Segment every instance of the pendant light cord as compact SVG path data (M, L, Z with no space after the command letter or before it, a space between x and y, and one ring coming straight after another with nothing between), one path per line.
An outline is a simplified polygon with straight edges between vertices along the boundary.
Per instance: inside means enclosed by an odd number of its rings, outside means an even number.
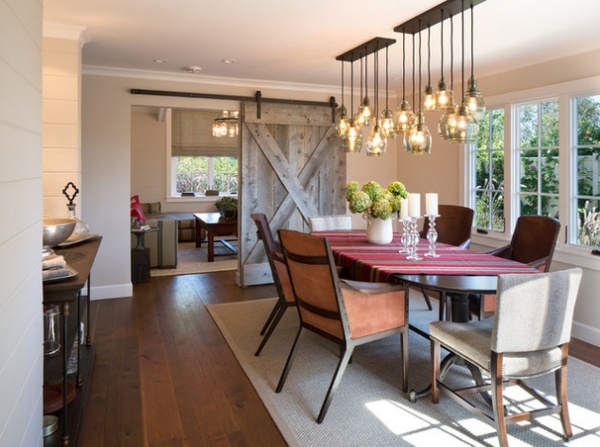
M465 45L464 22L464 0L461 0L462 9L461 16L461 32L462 36L461 38L461 42L462 50L461 48L462 60L461 80L462 88L462 97L464 97L465 88L464 87L464 82L465 49Z
M474 77L474 17L473 10L473 6L472 2L470 7L471 17L471 77Z
M441 78L443 81L444 77L444 42L443 38L444 36L443 29L444 11L445 10L441 9L441 15L440 26L441 31L440 38L441 58Z
M431 83L431 34L430 27L428 24L428 85L432 84Z
M420 113L421 109L421 64L422 60L421 45L422 41L421 30L421 23L419 19L419 109L418 109Z
M406 35L403 28L402 39L403 37L403 47L402 54L403 58L402 65L402 75L403 89L402 100L405 101L405 77L406 79L405 72L405 64L406 66L405 57L405 37Z
M386 49L385 58L386 65L385 82L385 89L386 99L385 106L387 111L388 107L388 61L389 53L388 55L389 46L386 46L385 51Z

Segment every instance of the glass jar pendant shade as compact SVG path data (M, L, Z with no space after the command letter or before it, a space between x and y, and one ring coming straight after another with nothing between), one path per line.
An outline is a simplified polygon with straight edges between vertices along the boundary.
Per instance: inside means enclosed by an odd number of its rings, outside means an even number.
M415 120L415 116L410 105L408 101L402 100L399 104L396 114L397 132L404 134L408 133L412 126Z
M382 133L380 128L378 124L375 124L372 129L371 133L366 146L366 154L369 156L380 156L384 154L386 150L387 145L387 141L385 137Z
M474 117L477 120L481 119L484 115L486 110L484 101L483 97L481 93L477 87L477 82L473 75L468 79L468 88L465 94L463 101L467 107L469 111Z
M349 126L345 134L342 138L342 145L345 152L350 153L360 153L362 146L362 133L360 127L356 123L355 119L350 119Z
M438 123L438 134L442 139L447 140L450 138L449 129L453 124L456 118L457 107L453 103L444 109L444 112Z
M382 113L381 117L380 122L381 131L386 138L390 138L395 139L397 136L397 129L394 120L394 116L391 110L386 108Z
M453 105L453 92L448 87L446 82L443 77L438 84L438 90L436 93L436 110L440 111L445 110L449 107Z
M370 107L370 103L369 99L366 95L362 101L361 105L359 106L358 113L358 124L361 126L368 126L371 124L372 112Z
M336 124L336 132L338 136L343 137L346 133L348 129L349 125L349 120L347 114L347 109L343 104L339 109Z
M459 143L470 144L476 142L479 130L479 126L473 116L469 112L465 104L461 104L453 116L451 116L448 125L447 136L447 140L452 143Z
M431 153L432 145L432 137L430 132L425 123L425 119L423 113L419 113L417 117L416 125L412 128L411 132L405 135L404 142L406 150L410 153L415 154L427 154Z

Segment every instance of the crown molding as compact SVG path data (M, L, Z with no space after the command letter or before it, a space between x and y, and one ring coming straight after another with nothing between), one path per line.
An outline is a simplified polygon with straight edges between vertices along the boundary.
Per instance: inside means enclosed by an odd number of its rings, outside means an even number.
M284 91L301 91L315 93L324 93L331 96L332 92L338 92L340 88L338 85L322 85L248 79L236 78L218 77L181 73L173 73L157 71L132 69L127 69L115 67L84 65L82 68L82 74L86 75L143 79L163 81L194 83L200 85L214 85L234 87L250 88L254 90L259 90L272 89Z
M53 38L77 41L80 49L87 43L91 41L91 37L89 32L85 26L69 25L43 21L43 37L48 38Z

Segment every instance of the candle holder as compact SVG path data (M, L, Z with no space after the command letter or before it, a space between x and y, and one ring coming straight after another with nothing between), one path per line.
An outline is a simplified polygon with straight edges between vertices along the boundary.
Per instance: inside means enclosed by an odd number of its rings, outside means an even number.
M440 255L436 253L436 243L438 236L435 226L435 219L441 216L436 214L437 215L426 215L429 221L429 228L426 237L429 242L429 251L423 256L432 257L439 257Z
M415 260L415 261L424 259L420 255L419 257L417 250L417 246L419 239L419 234L417 230L417 220L422 216L409 216L410 221L409 222L409 228L410 226L409 235L409 253L406 257L407 260Z
M399 251L399 253L406 253L406 254L410 253L409 245L410 241L410 222L407 217L403 218L399 218L399 221L402 225L402 231L400 240L402 244L402 248Z

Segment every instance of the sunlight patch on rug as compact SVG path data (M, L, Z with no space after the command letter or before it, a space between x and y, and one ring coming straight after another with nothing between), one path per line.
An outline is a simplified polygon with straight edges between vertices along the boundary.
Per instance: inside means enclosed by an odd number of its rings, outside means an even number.
M151 277L169 276L206 273L221 271L237 270L238 266L237 255L232 253L230 256L220 256L215 258L214 262L207 262L207 249L205 243L201 248L197 248L194 242L182 242L178 244L177 267L171 269L151 268ZM231 253L220 244L215 244L215 253Z

